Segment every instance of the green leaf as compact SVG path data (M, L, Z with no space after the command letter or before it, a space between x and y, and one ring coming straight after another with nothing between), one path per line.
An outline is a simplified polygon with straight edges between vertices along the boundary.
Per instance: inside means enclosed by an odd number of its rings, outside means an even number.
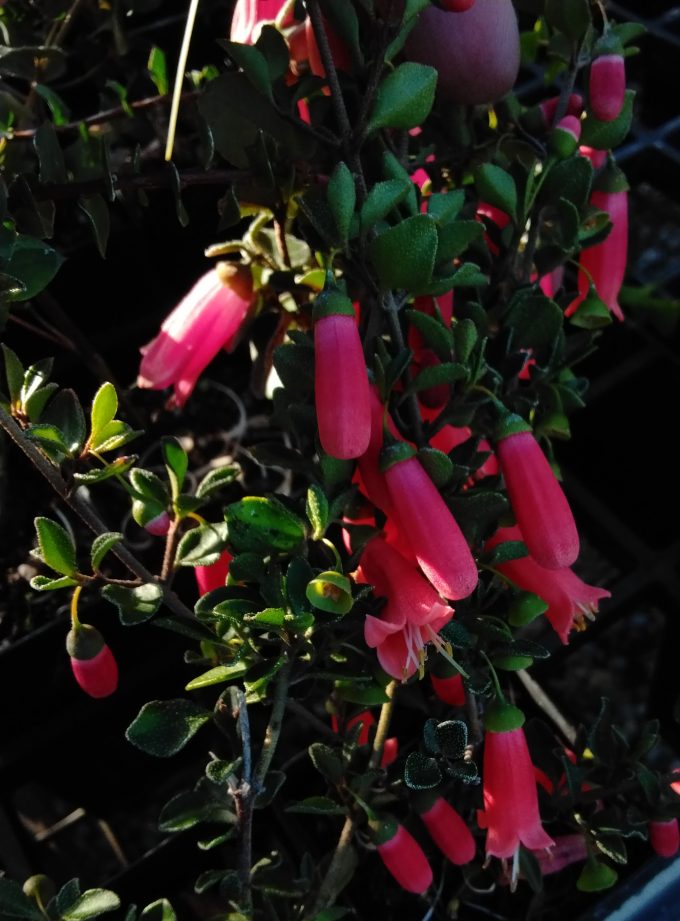
M140 916L140 921L143 917L147 921L176 921L176 914L170 902L166 898L162 898L151 903L144 908Z
M325 778L328 782L335 785L343 779L344 775L344 765L341 757L336 750L327 745L317 742L309 746L308 752L314 766Z
M264 55L269 71L271 81L273 82L285 76L288 70L290 54L288 46L281 32L274 25L264 25L261 29L256 45L257 49Z
M162 449L168 475L171 484L173 501L177 499L182 490L188 466L188 456L177 439L170 437L164 437L161 441Z
M118 407L118 398L114 385L106 381L99 389L93 399L91 411L91 423L90 444L95 445L101 440L101 434L115 417Z
M287 807L284 811L288 813L318 815L346 815L347 809L326 796L312 796L297 802Z
M457 321L453 329L454 351L457 360L464 364L468 361L478 340L478 332L475 323L470 318L464 318Z
M432 349L442 361L450 361L453 342L453 337L451 331L445 327L440 319L429 315L420 310L408 309L405 314L409 321L420 333L426 346Z
M591 23L590 6L588 0L545 0L545 15L548 23L562 32L573 42L580 40L586 32Z
M250 666L248 662L237 662L230 665L220 665L216 666L199 676L193 679L186 685L185 690L190 691L217 684L228 682L243 677L247 672Z
M169 85L165 53L159 47L154 45L150 51L147 63L147 68L150 77L160 95L167 95L169 91Z
M225 512L230 542L238 552L255 552L270 553L274 551L293 552L305 538L304 523L276 499L257 496L251 496L228 506Z
M474 242L482 239L484 231L480 221L462 221L449 223L438 229L438 244L436 258L436 263L449 262L459 256Z
M317 609L336 615L343 616L351 610L353 603L350 580L339 572L327 571L321 573L309 582L306 589L306 596L309 602Z
M563 325L563 316L562 312L555 302L541 294L532 294L526 295L522 291L511 306L505 320L505 324L513 328L512 345L514 349L551 349Z
M122 421L114 419L98 432L97 440L91 438L91 448L99 454L115 450L130 442L139 436L142 432L133 430L128 424Z
M436 221L439 226L443 226L455 220L464 203L465 197L465 193L463 189L456 189L443 193L435 193L430 196L427 201L427 211Z
M252 85L267 98L272 99L271 77L269 67L263 53L256 46L238 43L227 40L219 39L218 43L226 50L230 57L244 73Z
M16 239L12 254L3 267L3 272L19 280L24 286L24 291L14 299L22 301L30 299L46 288L58 271L64 258L51 247L42 241L26 235L19 235Z
M22 364L14 351L2 342L1 346L4 359L5 373L9 394L11 404L19 404L24 379L25 371Z
M46 103L52 116L53 121L56 126L61 126L67 124L70 119L70 110L62 98L51 88L42 84L38 83L33 85L35 91Z
M158 757L169 757L180 751L212 716L211 712L188 700L178 699L166 701L153 701L144 705L135 719L126 731L126 738L135 746L148 754Z
M329 506L327 497L321 488L313 483L308 489L306 503L306 513L311 525L313 529L312 538L316 540L320 539L324 534L329 522Z
M63 389L50 402L42 415L41 422L56 427L62 433L70 455L74 456L80 452L86 440L87 430L85 415L82 407L74 391L70 389Z
M377 90L373 109L367 125L367 133L383 128L410 129L418 126L426 119L433 105L437 81L437 71L433 68L419 63L407 62L401 64L382 81Z
M81 895L80 885L78 879L72 879L61 887L56 897L56 908L60 918L73 905L77 902Z
M438 239L435 221L426 215L416 215L383 232L369 244L369 254L384 289L404 289L416 293L427 286L432 276L435 260Z
M78 200L78 207L84 212L90 223L97 248L101 257L105 259L110 230L110 214L108 205L100 194L85 196L80 196Z
M156 503L164 509L169 503L170 497L164 483L157 475L150 471L143 468L136 468L130 472L129 478L135 492L135 498L142 500L148 500Z
M41 557L49 567L66 576L74 576L77 572L76 548L71 535L60 525L56 522L44 517L37 517L34 521L37 534Z
M387 217L390 213L408 194L412 188L411 180L395 179L375 183L371 188L360 212L360 218L361 232L365 234L377 223Z
M60 916L65 921L85 921L116 909L120 906L120 899L113 891L102 889L93 889L85 891L69 909Z
M34 392L24 403L24 409L31 423L37 423L48 402L58 389L57 383L49 383Z
M24 893L20 884L5 877L0 877L0 916L10 918L30 919L28 921L41 921L43 916L34 901Z
M425 790L434 788L442 782L442 775L436 760L418 752L412 752L408 757L405 766L404 781L409 788L416 790Z
M565 160L561 161L553 166L546 177L541 194L541 200L548 201L564 198L580 210L586 205L589 199L593 180L593 165L587 157L575 156Z
M427 446L418 451L418 459L429 476L438 487L443 487L451 478L453 474L453 464L449 457L443 452Z
M356 202L356 192L354 179L348 167L344 162L339 162L328 182L327 191L328 203L338 231L340 241L344 244L347 240L350 226Z
M514 220L517 218L517 189L513 177L503 169L491 163L484 163L475 172L475 183L481 199L498 208Z
M349 679L343 679L335 682L335 691L340 698L351 703L355 703L367 706L378 706L388 702L389 699L386 694L384 688L377 684L361 682Z
M445 384L450 384L467 378L467 369L462 365L452 362L442 362L442 363L424 368L411 382L409 388L409 392L418 392Z
M223 522L212 524L201 525L187 532L182 538L178 546L175 559L176 565L189 566L206 566L216 562L227 545L228 533L227 525Z
M445 757L453 759L459 759L463 757L467 743L468 737L466 724L459 720L448 720L438 724L436 731L436 735L439 749Z
M626 90L623 108L618 117L612 121L608 122L599 121L591 114L583 121L581 144L589 146L599 150L608 150L620 146L628 135L632 123L634 102L636 94L634 90Z
M91 563L93 571L98 571L103 560L108 552L115 546L124 539L123 534L118 532L106 532L97 536L93 542L91 549Z
M101 590L101 596L118 608L120 621L123 625L130 626L145 622L151 618L159 609L163 599L163 592L160 586L155 583L148 583L134 588L112 584L104 586Z
M125 474L137 463L138 459L137 455L128 455L116 459L110 463L106 467L94 468L85 473L74 473L74 479L77 483L88 484L101 482L107 479Z
M67 576L55 579L40 575L33 577L30 581L31 587L37 591L51 591L73 586L78 585L77 581Z
M201 789L179 793L166 803L162 810L159 818L158 827L161 832L175 832L182 831L195 826L203 822L221 822L226 821L231 824L235 822L235 815L215 800L211 799L207 791Z
M226 486L231 484L235 480L239 473L239 467L235 465L231 465L218 468L209 472L200 482L196 490L196 497L204 499Z
M63 153L60 146L54 126L52 122L45 120L37 129L33 138L33 144L37 154L39 163L39 176L41 184L64 184L67 180L67 176Z
M495 566L528 556L528 550L525 544L521 541L507 541L494 547L484 561L486 565Z

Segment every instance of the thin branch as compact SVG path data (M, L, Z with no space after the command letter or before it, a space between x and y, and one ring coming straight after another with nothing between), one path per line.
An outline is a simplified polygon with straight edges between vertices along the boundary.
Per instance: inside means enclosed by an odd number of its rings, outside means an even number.
M165 160L170 161L172 157L176 130L182 94L181 90L185 72L191 39L200 0L190 0L184 33L178 61L173 92L171 109L165 153Z
M387 686L385 692L389 700L382 705L378 724L369 762L369 769L376 769L380 764L386 739L388 734L394 707L394 699L396 691L398 685L396 680L392 680Z
M0 426L47 480L54 490L81 519L96 537L110 531L93 507L79 494L79 490L71 492L59 471L26 436L11 416L0 405ZM158 583L157 578L120 542L113 546L111 551L127 568L131 572L145 583ZM170 588L161 585L165 603L170 610L180 618L195 621L194 615L191 611Z
M287 699L291 667L291 662L286 662L279 671L276 683L272 708L264 739L262 748L257 766L254 772L253 786L255 795L261 790L279 741Z
M526 670L519 670L515 674L536 704L552 721L571 745L575 744L577 736L576 729L563 715L548 695Z
M245 902L243 907L252 914L251 872L252 862L252 825L254 798L252 784L252 752L249 717L244 692L239 688L233 688L232 693L238 705L233 714L238 720L243 759L242 780L233 793L241 836L238 866L238 873Z

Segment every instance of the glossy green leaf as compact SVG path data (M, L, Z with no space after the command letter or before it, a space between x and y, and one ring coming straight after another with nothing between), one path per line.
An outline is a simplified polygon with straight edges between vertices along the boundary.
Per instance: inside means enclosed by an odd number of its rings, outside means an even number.
M346 815L347 809L328 797L324 796L312 796L292 804L286 807L285 812L296 814L321 815Z
M369 245L369 254L384 289L404 289L417 293L427 285L431 278L434 266L438 240L435 221L426 215L416 215L405 220L377 236Z
M378 87L373 108L366 130L370 132L383 128L409 129L418 126L425 120L433 105L437 81L437 73L434 68L421 64L406 61L400 65L386 77Z
M165 463L171 485L173 499L177 499L182 490L188 466L188 456L177 439L170 437L164 437L161 441L162 450Z
M147 583L136 588L112 584L106 585L101 589L101 596L118 608L121 623L127 626L135 625L149 620L159 609L163 599L163 592L160 586L154 583Z
M91 424L90 443L95 446L101 441L101 434L115 417L118 407L118 397L114 385L106 381L99 389L93 399L91 411Z
M200 525L184 534L178 546L175 559L176 565L187 566L207 566L216 562L227 545L228 533L227 525L222 521L214 524Z
M219 665L212 668L206 672L194 678L186 685L185 690L190 691L217 684L233 681L244 676L247 672L249 668L249 663L245 662L236 662L230 665Z
M221 489L233 483L240 471L237 465L230 465L211 470L200 482L196 490L196 497L204 499Z
M312 539L317 540L323 536L329 521L329 506L327 497L321 488L313 483L308 489L306 503L306 514L313 528Z
M390 213L408 194L412 188L412 181L403 179L391 179L375 183L370 189L360 212L360 224L362 233L366 233L380 221L387 217Z
M44 517L37 517L34 521L37 534L40 553L42 559L47 566L66 576L73 576L77 572L76 549L73 539L67 530L56 522Z
M492 163L484 163L475 172L475 182L481 199L498 208L514 220L517 216L517 189L513 177L506 171Z
M24 286L24 291L20 296L16 296L16 300L27 300L44 290L54 277L62 264L63 258L57 251L42 241L26 235L18 235L12 254L3 267L4 272L18 279Z
M257 496L251 496L228 506L225 512L230 542L238 552L290 552L296 549L305 538L304 523L277 499Z
M113 891L102 889L93 889L85 891L69 909L60 916L65 921L85 921L116 909L120 907L120 899Z
M97 536L93 542L91 549L91 562L93 571L98 571L103 560L108 552L125 538L123 534L118 532L107 532Z
M344 162L339 162L329 180L326 192L329 206L335 222L341 242L346 243L356 202L356 192L354 179L348 167Z
M150 51L147 63L147 68L150 77L157 89L159 95L167 95L169 91L169 83L167 69L166 56L162 49L154 45Z

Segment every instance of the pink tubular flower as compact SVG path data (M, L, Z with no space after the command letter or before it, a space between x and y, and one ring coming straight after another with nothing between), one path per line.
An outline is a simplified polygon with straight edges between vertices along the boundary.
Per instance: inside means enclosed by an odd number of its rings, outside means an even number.
M380 454L383 447L384 436L383 431L384 420L393 436L398 437L398 432L380 400L375 386L369 386L369 404L371 417L369 442L365 451L358 459L356 478L361 490L371 502L389 516L393 516L393 507L389 494L384 476L380 468Z
M498 244L502 230L510 223L510 218L507 214L496 207L488 203L479 201L476 211L476 219L485 225L487 229L484 237L489 250L493 256L498 256L500 252L500 248Z
M496 567L520 589L537 595L549 605L545 615L564 645L568 643L571 629L583 630L587 620L593 620L600 601L612 595L607 590L588 585L570 569L549 570L539 566L531 555L502 564ZM500 543L523 540L522 533L518 527L499 529L487 544L487 549L491 549Z
M579 257L578 296L568 307L564 314L568 317L574 314L588 294L590 287L591 279L600 298L617 319L622 321L624 317L618 299L625 275L627 263L628 239L628 192L624 189L618 191L593 191L589 202L596 208L607 213L612 223L612 228L609 234L602 242L583 250ZM590 158L595 168L602 166L607 158L605 152L581 148L582 153Z
M414 455L415 450L403 442L382 450L382 463L390 497L397 513L400 526L404 529L419 565L435 589L446 598L458 600L469 596L476 586L478 578L477 567L467 542L459 527L436 487Z
M554 121L560 97L554 96L540 103L538 107L544 120L545 127L551 127ZM583 109L583 99L581 95L573 92L569 97L567 105L567 115L579 117Z
M339 292L330 291L321 293L317 299L314 310L315 380L315 398L320 441L324 451L331 456L342 459L358 458L368 450L371 436L371 404L368 377L354 311L351 301Z
M468 863L474 859L476 848L475 839L464 821L455 809L443 797L437 797L432 805L424 811L419 811L420 817L426 826L431 837L439 849L452 864L461 866Z
M486 731L483 761L483 785L484 811L478 814L479 826L487 829L486 855L505 859L514 857L521 843L529 849L542 849L551 847L554 843L541 824L534 771L523 728L518 728L502 732Z
M376 849L386 868L400 886L407 891L416 894L423 894L432 883L433 876L431 868L423 851L418 843L404 827L393 818L389 818L379 823L370 823L379 827L373 829L376 840Z
M247 314L252 298L252 283L250 272L240 267L224 263L203 275L190 291L164 321L159 335L141 350L143 356L137 382L140 387L160 390L174 384L174 395L171 399L170 404L180 407L185 404L195 386L200 375L221 349L232 344Z
M224 587L228 574L232 556L228 551L224 550L217 561L211 565L203 566L198 566L194 568L195 577L200 594L203 595L218 588Z
M579 551L579 537L571 510L563 491L530 428L519 416L510 415L502 423L497 436L496 451L513 511L527 547L537 563L547 569L560 569L570 566L577 558Z
M451 706L462 707L465 703L465 692L462 677L458 672L447 677L441 677L433 673L430 676L433 689L437 697L443 702Z
M570 157L576 151L581 135L581 122L578 117L571 115L567 115L558 122L554 128L551 135L551 142L552 148L557 155L562 158Z
M262 23L275 20L283 5L284 0L237 0L231 23L230 36L231 41L247 44L254 44L259 36L259 28Z
M118 668L113 654L99 631L90 625L81 624L77 620L67 636L66 645L73 674L79 686L90 696L97 699L109 696L116 691L118 683Z
M680 831L677 817L666 821L651 821L648 825L649 838L651 846L656 854L665 858L674 857L680 848Z
M619 54L605 54L596 58L591 65L589 79L589 94L590 108L593 114L598 120L606 122L612 121L618 117L624 105L626 81L624 57Z
M377 594L387 597L387 602L378 616L368 615L365 620L364 633L366 644L376 650L381 667L394 678L405 680L423 668L427 643L433 643L439 651L446 652L446 646L437 633L450 621L454 613L425 580L417 568L379 536L369 542L364 550L356 576L358 582L373 585Z

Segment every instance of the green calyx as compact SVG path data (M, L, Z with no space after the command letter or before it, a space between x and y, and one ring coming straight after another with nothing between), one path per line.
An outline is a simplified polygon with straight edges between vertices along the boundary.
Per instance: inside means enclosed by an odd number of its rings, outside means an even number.
M593 60L600 56L611 55L623 56L624 50L622 42L613 30L607 29L602 36L598 39L593 48Z
M626 177L622 170L618 166L610 151L608 154L606 162L595 179L593 187L596 191L610 194L615 193L628 191L630 186Z
M354 317L355 313L351 300L344 294L336 288L327 288L319 294L315 302L313 312L313 318L315 322L321 319L333 316L349 316Z
M397 834L399 825L396 819L390 814L385 814L370 820L368 823L373 843L377 846L387 843Z
M517 596L510 606L508 618L509 622L512 626L519 627L524 626L532 622L547 611L549 606L544 600L537 595L529 592L523 592Z
M550 146L559 159L566 159L574 154L578 146L579 138L572 132L558 125L552 131L550 135Z
M520 709L504 701L500 702L496 700L485 713L485 724L488 731L499 733L511 731L522 727L525 722L525 715Z
M498 442L510 436L527 432L532 433L532 428L520 415L507 413L498 424L495 431L495 440Z
M383 473L396 464L413 458L417 453L415 448L405 442L398 442L394 441L383 448L380 454L380 468Z
M577 889L584 892L595 892L605 890L612 887L616 882L618 878L617 872L606 864L591 857L585 865L576 883Z
M86 660L94 658L102 649L106 645L103 637L99 631L91 625L79 623L69 631L66 640L66 647L69 657L80 660Z
M319 574L316 578L309 582L306 588L306 597L314 607L331 614L344 615L351 610L353 603L350 580L341 573L334 571L327 571Z
M530 656L514 655L507 656L499 656L492 659L494 667L500 670L513 672L523 670L528 668L533 664L533 660Z

